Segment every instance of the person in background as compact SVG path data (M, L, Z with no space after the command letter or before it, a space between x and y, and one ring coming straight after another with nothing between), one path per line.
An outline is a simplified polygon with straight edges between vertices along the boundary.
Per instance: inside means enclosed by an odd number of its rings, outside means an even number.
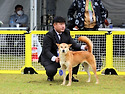
M67 28L66 30L65 19L63 17L59 16L58 16L54 18L53 21L53 28L51 29L50 30L44 37L43 40L43 45L42 52L40 58L39 58L41 62L40 61L41 65L43 65L46 71L46 75L48 76L47 80L49 81L53 81L54 79L55 74L56 75L58 67L59 69L60 67L59 61L60 61L58 56L59 52L58 54L58 48L56 44L56 43L60 43L58 44L63 43L72 44L71 48L72 47L75 50L84 50L87 46L78 44L72 39L70 35L70 32ZM73 68L73 74L77 74L79 66L77 66ZM78 82L80 80L75 79L77 78L72 77L72 81L74 82ZM66 80L68 80L68 76L67 74Z
M69 7L67 15L68 17L68 22L67 27L68 29L73 30L74 27L78 29L78 30L85 31L97 31L99 27L102 27L104 23L104 21L106 18L106 13L105 8L102 3L101 0L74 0L70 7ZM97 49L95 53L94 54L96 58L97 64L97 71L99 71L100 70L102 65L103 65L101 59L100 54L99 45L95 42L99 41L98 42L101 40L97 37L98 38L94 39L95 43L93 43L94 49Z
M23 55L25 52L24 48L25 50L25 44L26 43L22 42L25 38L23 34L19 35L17 34L7 34L6 36L6 40L8 48L11 48L11 50L6 51L12 54L16 54ZM28 25L28 17L25 13L24 15L23 6L21 5L16 5L15 8L15 14L11 15L9 21L9 27L27 27Z
M28 25L28 16L25 14L24 13L23 6L21 5L16 5L15 8L15 14L10 16L9 25L11 27L27 27Z
M104 22L104 27L107 28L113 28L113 25L110 18L108 16L108 10L106 10L106 18Z

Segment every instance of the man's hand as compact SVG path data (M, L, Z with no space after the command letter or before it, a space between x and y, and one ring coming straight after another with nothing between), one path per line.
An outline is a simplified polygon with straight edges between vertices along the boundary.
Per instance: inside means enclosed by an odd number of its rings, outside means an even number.
M89 49L88 48L87 44L85 47L85 50Z
M59 63L60 62L60 58L58 57L55 59L56 63Z
M86 45L82 45L81 48L81 50L85 51L83 50L88 50L88 46Z

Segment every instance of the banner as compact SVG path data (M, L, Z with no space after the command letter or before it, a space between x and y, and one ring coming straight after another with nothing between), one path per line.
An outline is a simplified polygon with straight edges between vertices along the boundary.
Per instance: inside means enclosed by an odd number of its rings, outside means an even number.
M42 48L40 42L38 40L38 35L34 34L32 36L32 62L38 62L38 59L42 51Z

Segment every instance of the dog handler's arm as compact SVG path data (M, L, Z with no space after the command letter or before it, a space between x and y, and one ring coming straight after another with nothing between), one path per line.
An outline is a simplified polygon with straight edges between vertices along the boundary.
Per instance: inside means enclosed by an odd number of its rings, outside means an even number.
M43 39L43 49L45 50L43 50L45 54L45 56L47 56L51 61L55 62L57 57L51 52L51 51L53 44L52 45L53 41L52 43L52 37L51 39L52 33L51 35L49 31Z

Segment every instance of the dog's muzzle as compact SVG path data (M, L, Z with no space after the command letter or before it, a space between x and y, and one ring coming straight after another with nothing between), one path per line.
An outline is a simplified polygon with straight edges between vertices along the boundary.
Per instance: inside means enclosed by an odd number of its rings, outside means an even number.
M62 50L62 53L65 53L65 50Z

